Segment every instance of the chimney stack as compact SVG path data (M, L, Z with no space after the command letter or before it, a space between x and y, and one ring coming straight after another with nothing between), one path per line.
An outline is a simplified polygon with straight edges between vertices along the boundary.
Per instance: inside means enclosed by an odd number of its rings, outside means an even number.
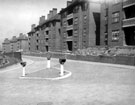
M47 16L47 19L50 19L50 12Z
M50 10L50 18L53 17L53 12L54 11Z
M34 31L34 29L36 26L37 25L33 24L31 26L31 31Z
M39 20L39 24L42 24L45 20L45 16L41 16Z
M57 8L53 8L52 12L53 10L53 15L54 17L57 13Z
M67 1L67 7L72 4L72 1Z

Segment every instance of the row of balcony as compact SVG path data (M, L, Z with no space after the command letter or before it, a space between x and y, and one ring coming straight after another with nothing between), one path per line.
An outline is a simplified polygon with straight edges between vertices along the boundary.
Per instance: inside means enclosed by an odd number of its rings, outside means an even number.
M135 26L135 17L133 18L125 19L122 21L123 27L128 27ZM109 24L108 23L107 19L106 21L105 19L105 25Z
M123 8L124 8L135 5L135 0L128 0L124 2L123 3Z
M124 19L123 22L123 27L126 27L135 26L135 18L131 18L129 19Z
M67 20L69 20L69 19L73 18L73 13L70 13L72 14L67 15Z

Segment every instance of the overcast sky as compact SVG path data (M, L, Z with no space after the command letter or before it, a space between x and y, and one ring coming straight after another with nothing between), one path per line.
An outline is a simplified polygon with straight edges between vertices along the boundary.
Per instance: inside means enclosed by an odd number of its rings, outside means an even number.
M59 12L61 8L65 8L66 6L66 1L68 0L0 0L0 42L4 40L4 38L9 38L9 39L13 36L18 36L20 32L25 34L29 32L31 28L31 24L38 24L40 15L41 16L44 15L47 17L47 15L52 8L57 8Z

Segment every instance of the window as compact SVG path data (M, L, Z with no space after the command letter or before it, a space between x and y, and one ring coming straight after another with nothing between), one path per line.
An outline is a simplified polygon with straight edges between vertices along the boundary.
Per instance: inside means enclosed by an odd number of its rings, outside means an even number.
M74 24L78 24L78 17L77 17L75 18L74 19Z
M118 41L119 39L119 32L120 34L119 30L116 30L112 31L112 41Z
M84 23L87 23L87 15L84 15Z
M112 23L115 23L119 22L119 16L120 16L119 12L116 12L112 14Z
M67 30L68 37L73 36L73 30L69 30L68 32Z
M65 31L63 37L66 37L67 36L66 33Z
M68 22L68 25L73 25L73 19L70 19L66 22Z
M106 23L105 28L105 33L108 33L108 25Z
M63 27L66 27L67 26L67 22L65 20L63 23Z
M36 49L37 50L39 50L39 46L37 44Z
M50 34L49 33L49 31L46 31L46 35Z
M83 48L86 48L86 41L83 41Z
M105 16L108 16L108 8L106 8L105 11Z
M50 39L46 38L46 42L48 42L48 40Z
M86 31L87 32L86 28L84 28L83 31L83 36L86 36L87 35Z
M77 48L78 47L77 42L78 41L74 41L74 48Z
M76 28L74 31L74 36L78 36L78 30Z

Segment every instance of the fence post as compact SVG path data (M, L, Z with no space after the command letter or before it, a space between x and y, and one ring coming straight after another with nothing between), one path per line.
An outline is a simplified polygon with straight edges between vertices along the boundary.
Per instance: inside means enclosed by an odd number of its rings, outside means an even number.
M64 63L66 62L66 58L67 57L63 56L59 58L60 68L60 76L63 76L64 74Z
M51 66L51 58L52 56L48 51L47 56L47 68L49 69Z
M21 64L23 68L22 72L22 76L25 77L26 74L25 71L26 62L20 62L20 64Z

